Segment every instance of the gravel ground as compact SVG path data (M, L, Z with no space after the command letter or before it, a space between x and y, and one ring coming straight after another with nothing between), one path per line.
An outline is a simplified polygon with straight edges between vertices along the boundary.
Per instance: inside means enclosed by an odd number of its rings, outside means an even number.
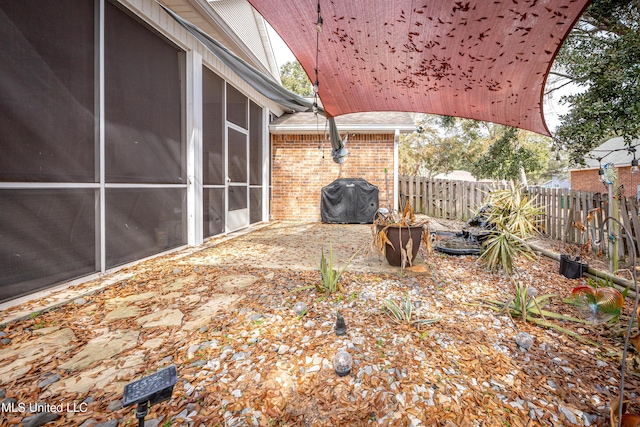
M275 425L308 426L346 425L451 426L584 426L608 424L610 403L618 393L622 324L601 326L555 321L581 338L513 319L486 307L489 300L506 301L514 291L514 281L536 288L539 295L554 294L549 310L573 316L579 313L562 301L581 280L569 280L559 275L557 263L544 258L520 266L520 274L512 278L486 271L476 257L421 253L421 268L402 271L387 266L365 248L370 237L368 226L330 226L314 223L281 223L196 251L192 250L153 259L121 272L122 281L50 311L4 326L0 351L0 399L15 405L1 414L0 425L42 425L41 421L51 419L48 425L116 426L136 424L133 407L121 408L123 385L174 364L179 378L170 400L152 407L146 425L211 426ZM320 275L315 267L320 248L331 240L336 258L344 262L355 250L362 249L340 281L345 292L328 294L316 290ZM441 319L427 325L396 323L381 308L386 300L400 301L407 298L412 302L414 319ZM102 356L83 365L82 352L99 341L124 343L117 348L101 347ZM354 359L347 376L336 376L332 359L342 349ZM631 353L626 391L633 399L638 390L636 355ZM338 311L345 318L347 333L338 337L334 329ZM67 342L45 339L69 330L74 338ZM71 403L84 410L55 412L60 403ZM163 312L156 324L140 322L140 318ZM28 407L39 402L51 405L32 414ZM178 311L182 316L174 323L169 322ZM130 309L134 316L117 317ZM36 356L28 358L36 342Z

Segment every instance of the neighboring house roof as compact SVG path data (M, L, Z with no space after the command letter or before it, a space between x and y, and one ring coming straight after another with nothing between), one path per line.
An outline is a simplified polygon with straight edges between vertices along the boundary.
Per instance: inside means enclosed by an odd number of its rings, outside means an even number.
M568 179L557 179L553 179L545 182L540 185L540 187L549 188L565 188L570 189L571 187L571 181Z
M608 163L612 163L617 166L629 166L633 158L633 154L626 150L628 146L622 137L616 137L608 140L590 152L585 157L585 167L573 169L575 170L596 169L600 168L600 163L604 165ZM640 144L640 140L634 140L629 146L632 146ZM638 151L636 153L636 158L640 160L640 147L638 147ZM597 158L602 158L601 162L598 161Z
M442 173L438 174L433 177L435 179L462 181L476 182L477 180L470 172L462 170L456 170L446 173Z
M365 113L355 113L342 115L335 118L337 128L341 132L376 133L395 133L396 129L403 133L409 133L415 131L415 124L411 115L405 112L367 112ZM274 134L289 134L294 133L298 134L322 132L327 131L325 116L317 115L311 112L299 112L291 114L284 114L270 123L269 128L270 132Z
M463 170L456 170L446 173L441 173L434 176L433 179L443 180L460 181L472 182L489 183L495 182L494 180L488 179L482 179L478 180L470 172Z
M271 76L280 83L279 73L266 27L266 23L260 14L245 0L222 0L209 2L205 0L161 0L161 3L189 22L201 29L210 36L218 41L244 60L259 70Z

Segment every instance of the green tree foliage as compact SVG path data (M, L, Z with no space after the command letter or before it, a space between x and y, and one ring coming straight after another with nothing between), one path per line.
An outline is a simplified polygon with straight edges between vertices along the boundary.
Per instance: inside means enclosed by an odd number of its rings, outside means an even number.
M309 97L313 96L313 86L304 70L298 61L290 61L281 66L280 71L282 86L295 93L304 97Z
M516 128L496 125L499 135L484 154L478 158L470 170L476 178L485 178L497 180L517 180L520 176L522 168L533 179L540 177L547 167L550 156L548 144L544 138L530 132L523 131Z
M399 147L400 173L411 175L432 176L457 170L465 170L471 172L476 178L503 179L520 179L520 167L524 167L528 179L533 182L539 182L550 179L552 174L557 174L565 163L551 155L549 149L551 142L548 138L532 133L486 122L448 117L422 115L417 117L416 124L421 131L402 136Z
M433 176L440 173L446 173L455 170L469 170L469 166L486 150L487 142L486 135L490 134L491 126L483 122L430 115L419 115L416 119L416 126L420 131L401 136L399 148L399 161L400 173L410 175Z
M556 132L556 143L559 149L568 151L574 159L581 161L586 153L611 137L622 136L628 144L632 139L640 137L640 0L594 0L574 28L565 42L554 64L554 74L563 78L564 85L569 82L579 85L581 92L562 98L570 107L569 113L560 118L561 122Z

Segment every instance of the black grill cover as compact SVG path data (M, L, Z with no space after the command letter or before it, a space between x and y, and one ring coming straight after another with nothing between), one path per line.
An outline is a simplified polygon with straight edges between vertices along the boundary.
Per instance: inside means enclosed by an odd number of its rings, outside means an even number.
M379 191L377 187L360 178L345 178L336 180L321 189L321 214L322 222L327 223L372 223L379 206Z

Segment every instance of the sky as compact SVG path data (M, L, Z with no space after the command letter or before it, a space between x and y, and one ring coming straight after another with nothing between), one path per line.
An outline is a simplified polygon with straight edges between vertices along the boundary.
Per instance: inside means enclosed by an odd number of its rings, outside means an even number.
M281 38L273 28L266 22L269 37L273 48L276 61L279 70L283 64L288 62L296 60L295 56L293 54Z

